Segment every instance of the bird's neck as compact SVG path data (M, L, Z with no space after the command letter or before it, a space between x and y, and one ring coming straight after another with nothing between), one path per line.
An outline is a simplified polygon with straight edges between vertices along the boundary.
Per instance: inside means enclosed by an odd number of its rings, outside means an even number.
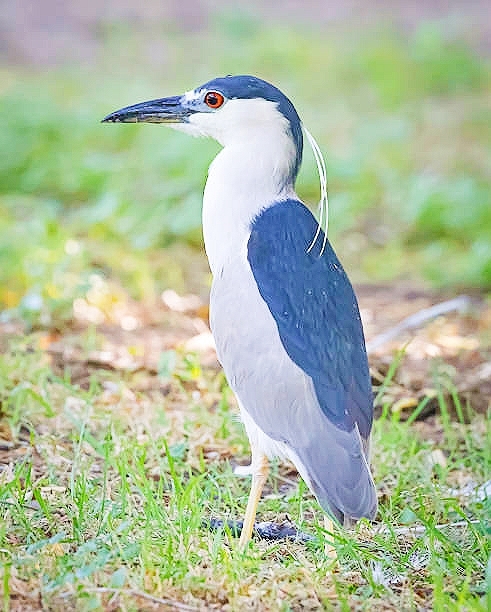
M290 136L283 131L275 134L259 135L255 138L250 137L244 141L226 145L210 165L203 201L203 228L205 247L212 272L216 274L228 263L234 260L237 254L245 254L252 220L263 210L274 203L288 198L295 197L292 173L292 168L295 162L295 148Z

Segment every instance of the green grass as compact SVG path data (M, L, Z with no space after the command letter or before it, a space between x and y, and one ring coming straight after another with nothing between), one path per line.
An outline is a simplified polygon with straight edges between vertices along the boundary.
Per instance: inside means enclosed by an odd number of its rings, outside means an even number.
M490 472L491 430L483 416L473 415L470 425L450 420L442 403L443 438L437 445L386 409L374 427L373 462L381 507L375 528L363 525L354 533L337 532L335 542L341 568L334 570L322 544L322 513L302 482L282 490L284 468L274 468L266 497L260 502L259 517L263 521L285 516L320 539L311 544L253 542L245 553L239 552L237 540L225 533L211 533L201 526L208 517L240 519L246 505L249 481L233 476L230 459L246 460L249 447L221 373L200 370L194 359L179 357L164 396L160 391L137 392L131 374L122 377L96 370L87 391L55 376L41 353L25 350L36 343L35 337L12 343L0 361L0 393L4 414L4 427L20 455L0 475L0 551L3 563L4 610L40 597L48 609L102 609L112 597L123 609L136 610L145 602L137 593L198 606L204 602L237 610L260 604L261 609L295 610L310 605L315 609L369 610L382 605L395 610L415 610L425 606L437 610L485 610L485 574L489 553L489 502L475 501L454 491L466 482L484 483ZM431 454L436 448L444 451L447 463L432 465ZM418 535L398 533L400 526L425 528Z

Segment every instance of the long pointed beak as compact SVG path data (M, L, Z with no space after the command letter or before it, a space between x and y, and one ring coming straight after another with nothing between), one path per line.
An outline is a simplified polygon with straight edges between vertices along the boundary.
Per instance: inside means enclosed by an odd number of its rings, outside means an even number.
M183 96L173 96L169 97L148 101L125 107L110 114L105 117L101 122L139 122L162 123L180 123L185 122L193 110L186 105Z

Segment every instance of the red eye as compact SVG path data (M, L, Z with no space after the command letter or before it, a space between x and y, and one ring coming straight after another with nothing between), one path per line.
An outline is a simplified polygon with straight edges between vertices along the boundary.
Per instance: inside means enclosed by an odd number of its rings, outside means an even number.
M224 97L220 92L211 91L206 93L204 100L207 105L212 109L216 109L222 106L224 102Z

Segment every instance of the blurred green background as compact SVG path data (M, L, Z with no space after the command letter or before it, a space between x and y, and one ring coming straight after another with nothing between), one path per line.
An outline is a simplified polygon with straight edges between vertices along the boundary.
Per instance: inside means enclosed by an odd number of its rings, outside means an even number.
M215 143L195 140L160 126L100 125L99 120L114 109L139 101L183 92L217 75L251 73L274 82L293 100L306 126L314 134L327 158L330 200L330 238L354 281L426 283L454 288L491 288L491 26L486 2L410 3L290 1L265 3L195 2L114 2L38 0L33 6L25 0L6 1L0 13L0 303L3 318L18 314L35 323L58 324L71 318L73 299L86 293L96 274L122 285L135 299L152 301L164 287L206 292L207 267L201 249L201 195L209 162L219 147ZM297 187L301 197L314 206L318 198L318 180L312 155L308 150Z

